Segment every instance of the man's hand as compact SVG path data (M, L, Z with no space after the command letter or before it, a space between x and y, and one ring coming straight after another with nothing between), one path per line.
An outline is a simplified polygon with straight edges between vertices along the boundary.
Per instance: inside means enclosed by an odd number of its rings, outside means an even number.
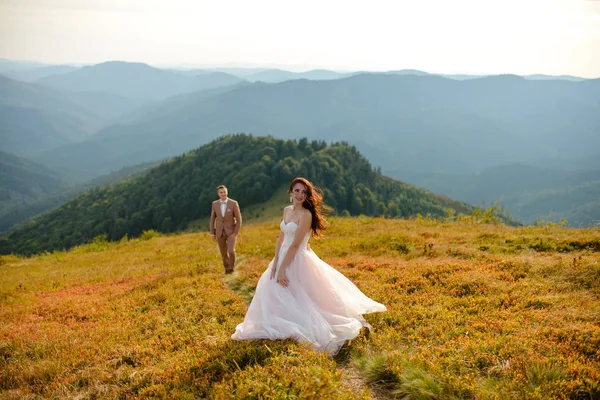
M217 242L217 240L216 235L211 235L212 240L215 242Z

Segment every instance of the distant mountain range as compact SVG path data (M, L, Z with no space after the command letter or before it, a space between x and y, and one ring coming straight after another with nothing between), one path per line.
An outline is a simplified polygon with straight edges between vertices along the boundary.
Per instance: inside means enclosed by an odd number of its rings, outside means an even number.
M201 90L228 86L242 81L238 78L227 74L216 72L196 77L186 77L179 74L150 67L146 65L116 62L109 62L90 67L77 68L72 71L45 77L34 82L22 82L0 75L0 148L14 154L29 157L41 152L69 143L78 142L112 122L118 122L118 118L136 109L173 95ZM47 70L55 67L40 67Z
M175 155L227 133L244 132L288 138L306 137L330 141L344 140L356 145L368 158L385 170L414 170L428 172L472 173L496 165L567 154L577 157L597 155L600 148L600 79L579 82L557 81L533 81L514 76L499 76L460 81L431 76L363 74L343 79L319 81L296 80L275 84L258 83L222 90L209 97L202 94L176 98L176 107L166 101L159 108L142 115L125 125L113 125L82 141L51 150L35 158L40 162L91 177L134 163L145 162Z
M91 189L102 187L143 175L158 163L154 162L127 167L107 175L103 175L86 182L68 185L61 174L39 165L4 152L0 152L0 234L17 227L29 219L49 211L57 207L78 195Z
M102 127L105 122L101 116L83 106L61 92L35 84L20 82L0 76L0 149L19 155L31 155L46 150L59 147L64 144L82 140Z
M193 92L238 83L240 79L232 75L221 72L215 72L192 76L186 76L170 71L158 69L141 63L108 62L91 66L84 67L68 73L49 76L39 79L37 83L66 91L79 92L105 92L138 100L149 101L161 100L177 94Z
M565 218L572 226L589 225L600 222L600 158L595 169L584 169L564 170L558 165L553 168L547 168L525 164L508 164L492 167L475 174L428 173L413 171L387 171L392 176L401 176L405 181L471 204L488 207L500 200L503 206L509 209L514 217L526 223L533 223L537 220L553 221L557 222Z
M43 198L58 191L65 189L66 185L59 174L39 165L0 150L0 216L10 211L14 206Z
M81 182L129 166L173 157L226 134L243 132L295 139L302 137L333 142L344 141L354 145L386 174L474 204L501 199L524 222L570 214L573 221L597 222L595 201L589 202L600 157L600 80L563 76L532 75L525 78L512 75L481 77L470 75L437 75L414 69L383 72L341 72L318 70L299 73L281 70L232 68L185 70L160 69L137 63L109 62L91 66L56 66L0 59L0 73L16 77L22 81L0 76L0 150L46 166L64 180ZM543 195L562 197L561 204L543 201ZM549 206L533 212L535 202Z
M279 83L287 80L300 79L318 80L325 79L337 79L363 73L401 74L406 75L434 75L461 80L479 78L487 75L478 74L454 74L432 73L414 69L407 69L376 72L368 71L346 71L342 72L324 69L316 69L303 72L294 72L282 69L270 68L241 67L179 68L157 68L155 68L187 76L207 75L217 72L235 76L246 81L253 82ZM0 59L0 74L16 80L27 81L34 81L46 77L71 72L87 66L62 65L50 65L36 62L24 61L16 61L5 59ZM527 79L538 80L560 80L579 81L587 79L569 75L554 75L535 74L522 76ZM122 63L131 64L146 65L141 63Z
M1 71L0 73L9 78L21 81L32 82L50 76L63 74L75 71L81 67L77 67L66 65L57 65L55 66L45 66L31 69L19 70L13 70Z

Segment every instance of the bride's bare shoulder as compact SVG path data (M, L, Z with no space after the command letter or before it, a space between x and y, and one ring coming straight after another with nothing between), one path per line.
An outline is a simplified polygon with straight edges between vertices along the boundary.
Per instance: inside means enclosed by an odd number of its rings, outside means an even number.
M310 211L306 209L303 209L301 214L300 218L307 220L312 220L312 215Z

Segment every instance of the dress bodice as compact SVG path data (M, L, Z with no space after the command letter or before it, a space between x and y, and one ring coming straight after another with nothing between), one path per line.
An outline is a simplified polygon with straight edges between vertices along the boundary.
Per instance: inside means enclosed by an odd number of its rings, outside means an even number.
M294 239L298 226L293 220L288 223L282 221L280 225L281 229L284 234L284 242L282 248L286 248L290 246ZM310 237L310 232L306 234L306 235L300 246L299 250L305 249L308 241Z

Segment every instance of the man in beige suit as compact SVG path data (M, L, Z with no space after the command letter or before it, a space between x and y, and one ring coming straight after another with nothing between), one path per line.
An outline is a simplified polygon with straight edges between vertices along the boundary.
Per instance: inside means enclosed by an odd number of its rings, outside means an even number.
M238 203L234 200L228 198L228 190L224 185L220 185L217 190L220 199L213 202L210 221L210 234L214 241L217 242L221 253L226 274L230 274L234 271L236 254L235 249L236 240L242 223L242 219Z

